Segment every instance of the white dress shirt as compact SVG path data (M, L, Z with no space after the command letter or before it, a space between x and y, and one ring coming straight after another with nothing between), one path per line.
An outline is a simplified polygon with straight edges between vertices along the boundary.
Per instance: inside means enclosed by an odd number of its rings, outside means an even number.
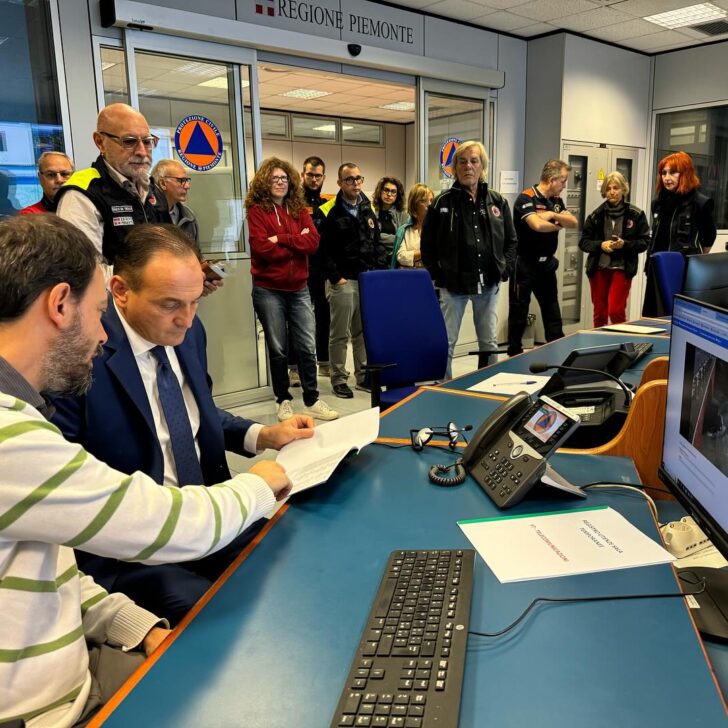
M162 451L164 466L164 485L178 486L178 481L169 431L163 411L157 385L157 371L158 361L151 351L156 345L148 341L132 328L114 302L116 310L127 337L140 373L151 411L159 445ZM200 424L200 412L193 393L186 381L173 346L164 346L172 369L179 382L195 443L196 452L199 460L200 450L197 436ZM244 440L244 447L247 452L255 453L259 434L264 426L256 423L249 427Z

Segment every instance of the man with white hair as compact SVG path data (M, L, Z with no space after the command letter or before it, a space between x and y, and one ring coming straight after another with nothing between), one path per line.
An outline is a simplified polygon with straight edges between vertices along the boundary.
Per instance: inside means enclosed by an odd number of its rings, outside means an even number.
M127 104L118 103L107 106L100 112L93 138L100 154L90 168L75 172L57 194L59 200L57 214L70 222L85 233L112 266L116 252L131 227L144 222L171 222L166 201L158 199L156 189L150 185L152 150L157 146L158 138L152 134L144 116Z
M456 180L450 188L439 195L426 215L421 235L421 259L440 291L440 304L446 324L448 340L448 363L446 377L451 378L452 357L467 302L471 301L480 354L479 367L487 366L497 347L497 299L500 281L506 281L513 270L516 256L517 238L508 202L497 192L487 186L488 157L484 146L479 141L466 141L459 146L454 155L453 166Z
M180 162L172 159L161 159L152 170L152 178L155 184L165 197L172 223L178 227L193 241L198 252L200 252L198 222L192 210L185 204L192 181L187 171Z

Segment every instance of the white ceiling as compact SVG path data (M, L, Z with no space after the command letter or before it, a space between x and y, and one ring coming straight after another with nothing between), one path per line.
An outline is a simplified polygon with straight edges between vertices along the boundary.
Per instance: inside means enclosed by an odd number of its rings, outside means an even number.
M649 54L722 40L728 40L728 34L709 36L690 28L668 30L641 18L696 4L704 0L391 0L388 4L462 21L494 31L503 31L525 39L559 30L571 31ZM728 11L728 0L709 0L714 5Z

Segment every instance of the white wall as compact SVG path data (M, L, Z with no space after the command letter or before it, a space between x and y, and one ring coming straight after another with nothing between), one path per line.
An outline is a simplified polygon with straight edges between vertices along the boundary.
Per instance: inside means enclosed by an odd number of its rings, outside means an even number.
M563 139L645 148L648 143L650 115L650 86L651 64L648 56L570 35L565 35L563 74L563 96L561 126Z
M728 103L728 41L722 43L672 52L656 56L654 62L654 79L653 106L655 110L673 107L715 103L723 101Z

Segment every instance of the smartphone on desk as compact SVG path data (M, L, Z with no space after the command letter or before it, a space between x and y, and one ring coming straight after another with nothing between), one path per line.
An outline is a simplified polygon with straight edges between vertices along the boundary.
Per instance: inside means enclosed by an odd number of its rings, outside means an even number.
M201 262L201 266L204 273L206 281L214 282L215 281L222 281L228 274L223 260L219 260L211 261L205 260Z
M468 445L462 457L464 467L499 508L507 508L518 503L541 478L546 470L547 459L580 424L580 416L545 396L538 397L534 402L528 394L521 392L500 406L479 428Z

